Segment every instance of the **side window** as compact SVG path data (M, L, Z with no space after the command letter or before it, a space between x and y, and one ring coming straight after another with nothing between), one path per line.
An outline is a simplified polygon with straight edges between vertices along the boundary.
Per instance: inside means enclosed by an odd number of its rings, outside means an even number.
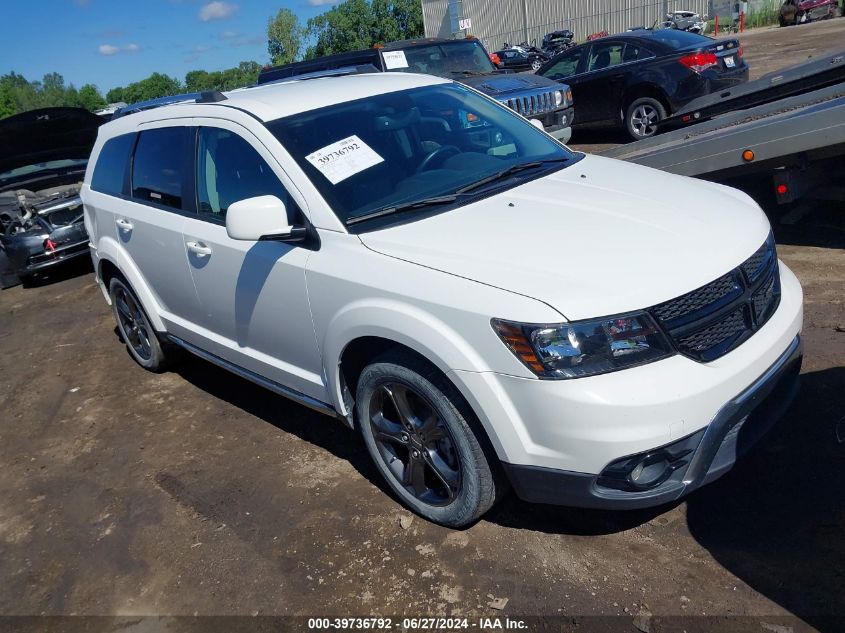
M600 70L617 65L622 63L622 52L625 44L613 43L607 43L603 44L597 44L592 47L589 63L587 71L595 71Z
M562 79L576 74L584 49L579 49L568 53L563 56L542 74L546 77L553 80Z
M132 133L114 137L106 142L100 152L92 177L91 188L96 191L118 196L126 194L124 187L130 155L135 141L136 135Z
M206 218L223 223L228 207L235 202L260 195L274 195L284 202L288 211L292 210L292 202L285 188L264 160L248 142L233 132L218 128L200 127L197 148L197 200L199 213Z
M629 43L624 46L622 57L623 63L626 63L654 57L653 53L644 47L634 44Z
M166 127L141 132L134 156L132 175L132 197L142 201L154 203L178 209L183 209L183 195L182 191L185 172L184 160L186 155L185 151L189 137L189 131L195 129L186 127Z

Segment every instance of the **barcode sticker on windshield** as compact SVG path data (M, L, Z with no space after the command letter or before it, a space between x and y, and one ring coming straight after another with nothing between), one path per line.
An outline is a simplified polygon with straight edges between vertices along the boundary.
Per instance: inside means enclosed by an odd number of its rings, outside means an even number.
M332 184L336 184L356 174L384 161L384 159L356 135L351 136L322 148L306 156L307 160L325 176Z
M382 52L386 70L389 70L401 68L406 68L409 66L404 51L400 50L398 51Z

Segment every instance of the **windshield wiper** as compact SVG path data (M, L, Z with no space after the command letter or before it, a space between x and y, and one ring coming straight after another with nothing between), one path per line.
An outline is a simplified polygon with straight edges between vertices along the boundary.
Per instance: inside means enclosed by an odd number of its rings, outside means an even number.
M346 220L346 225L352 225L372 219L404 212L425 207L451 203L457 199L458 195L445 195L427 198L408 203L385 208L365 214L353 217Z
M571 160L567 157L563 158L548 159L519 164L514 165L461 188L456 191L457 194L461 194L476 190L490 183L505 179L517 173L542 166L549 163L564 162Z

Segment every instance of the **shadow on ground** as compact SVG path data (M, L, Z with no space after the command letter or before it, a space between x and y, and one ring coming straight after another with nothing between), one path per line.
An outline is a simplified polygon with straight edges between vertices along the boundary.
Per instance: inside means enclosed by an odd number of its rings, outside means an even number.
M720 480L690 496L687 503L687 520L690 533L725 568L760 593L821 630L833 630L831 617L845 618L845 445L837 441L836 426L845 411L845 368L837 367L803 375L801 391L785 416L768 437L727 475Z

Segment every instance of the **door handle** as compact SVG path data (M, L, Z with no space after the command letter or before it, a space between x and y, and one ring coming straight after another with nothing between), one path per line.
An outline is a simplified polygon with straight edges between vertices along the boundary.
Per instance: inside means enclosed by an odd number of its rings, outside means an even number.
M195 254L200 257L208 256L212 254L212 249L204 244L200 242L191 241L185 243L189 251Z
M126 232L131 231L134 227L132 223L125 219L121 218L114 220L119 229Z

